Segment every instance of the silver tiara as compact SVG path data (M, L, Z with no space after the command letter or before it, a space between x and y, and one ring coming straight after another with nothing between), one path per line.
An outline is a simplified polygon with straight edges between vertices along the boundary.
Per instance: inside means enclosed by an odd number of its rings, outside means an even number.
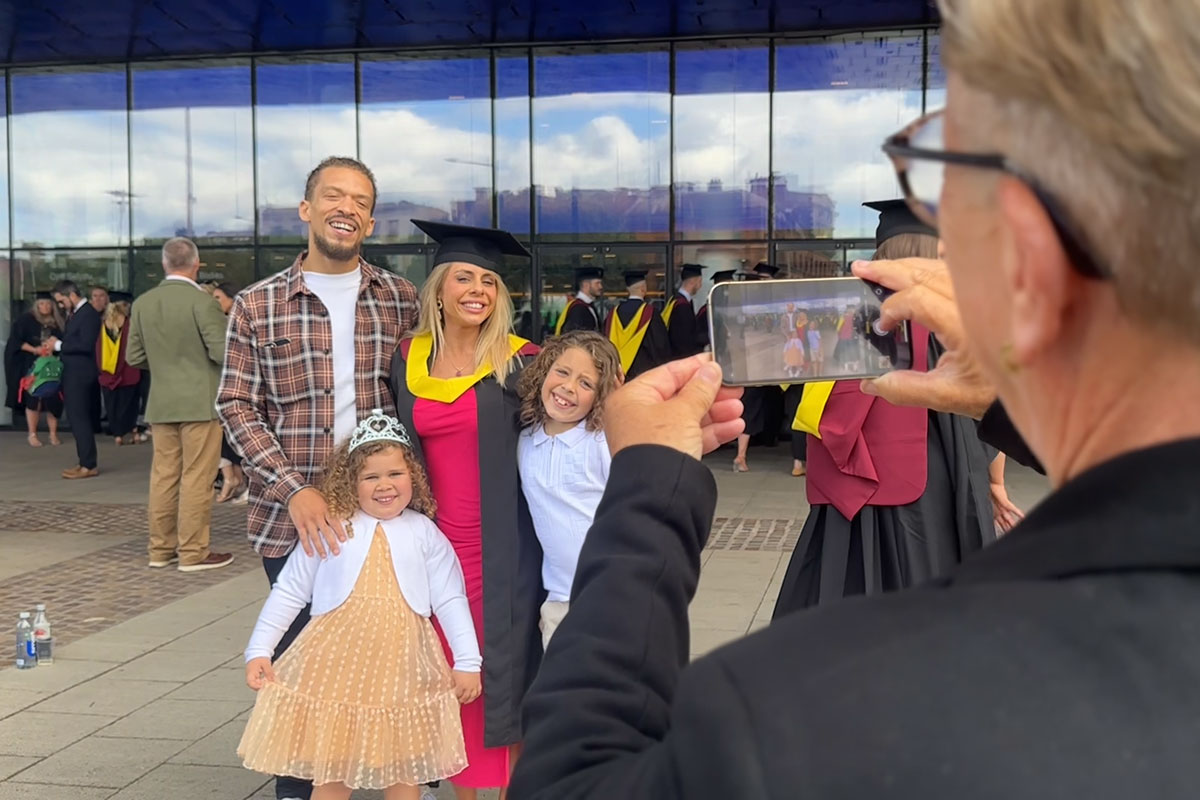
M399 443L406 447L411 447L411 441L404 426L399 420L384 413L382 409L374 409L370 416L361 421L355 430L350 441L349 452L352 452L361 446L371 442L382 441L391 441Z

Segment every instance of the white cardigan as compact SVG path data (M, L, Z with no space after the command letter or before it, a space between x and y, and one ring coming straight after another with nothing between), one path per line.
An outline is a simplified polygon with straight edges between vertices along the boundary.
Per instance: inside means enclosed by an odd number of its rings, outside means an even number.
M338 608L348 599L366 561L377 525L381 525L391 551L393 566L402 596L415 613L427 618L436 614L454 656L453 670L479 673L482 660L467 598L462 570L451 544L428 517L407 508L400 516L386 521L378 520L359 511L351 520L354 536L341 545L341 554L323 559L318 556L309 556L296 546L264 605L245 651L245 658L271 657L284 634L307 603L312 602L311 615L315 617Z

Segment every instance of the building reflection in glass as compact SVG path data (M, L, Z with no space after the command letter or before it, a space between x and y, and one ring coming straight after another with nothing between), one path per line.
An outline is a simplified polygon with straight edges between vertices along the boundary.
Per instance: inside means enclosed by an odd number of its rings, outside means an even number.
M453 55L423 54L416 56L364 56L360 63L362 104L359 111L360 157L374 170L380 189L374 240L380 242L423 241L424 236L409 223L410 218L448 220L467 225L490 226L492 185L491 68L488 56L461 57Z
M129 243L129 201L126 76L123 66L85 67L11 70L11 152L12 225L14 245L31 247L124 245Z
M498 215L497 226L517 234L528 234L532 231L531 222L530 188L532 184L530 138L529 60L528 51L499 51L495 58L496 81L496 96L494 107L497 207Z
M232 244L252 244L254 231L254 186L250 67L249 59L138 65L132 69L131 165L134 242L156 243L177 235Z
M307 239L307 227L298 217L297 207L302 199L307 175L322 160L331 155L355 156L358 149L355 98L355 67L353 56L265 58L256 59L256 96L255 119L260 241L264 243L304 243Z
M604 236L615 240L668 238L670 218L670 131L669 52L665 45L649 48L560 49L535 51L533 112L534 136L533 176L539 239L569 241Z
M757 43L736 43L715 48L708 44L681 45L676 48L674 122L675 156L675 236L690 239L765 239L767 232L770 119L769 72L769 51L765 42Z
M921 114L924 50L922 34L882 34L864 37L845 37L781 44L776 49L776 85L774 110L775 236L782 238L855 237L869 235L877 225L878 214L861 206L863 202L899 196L893 169L879 151L881 140Z

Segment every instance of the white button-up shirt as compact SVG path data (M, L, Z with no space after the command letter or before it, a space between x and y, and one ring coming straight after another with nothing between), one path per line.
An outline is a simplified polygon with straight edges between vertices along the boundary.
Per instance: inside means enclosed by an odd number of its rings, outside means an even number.
M541 425L529 428L522 433L518 445L518 462L523 492L528 503L536 533L544 553L542 574L549 601L568 602L580 552L607 483L611 459L604 432L587 432L585 422L580 422L576 427L557 436L549 436Z

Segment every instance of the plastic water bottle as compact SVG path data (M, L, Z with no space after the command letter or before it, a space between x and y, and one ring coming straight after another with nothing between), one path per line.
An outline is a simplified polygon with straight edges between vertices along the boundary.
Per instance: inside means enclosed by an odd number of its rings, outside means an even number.
M16 655L15 666L19 669L29 669L37 666L36 652L29 612L20 612L16 630Z
M53 664L53 641L51 624L47 616L45 604L37 604L32 626L37 661L39 665Z

